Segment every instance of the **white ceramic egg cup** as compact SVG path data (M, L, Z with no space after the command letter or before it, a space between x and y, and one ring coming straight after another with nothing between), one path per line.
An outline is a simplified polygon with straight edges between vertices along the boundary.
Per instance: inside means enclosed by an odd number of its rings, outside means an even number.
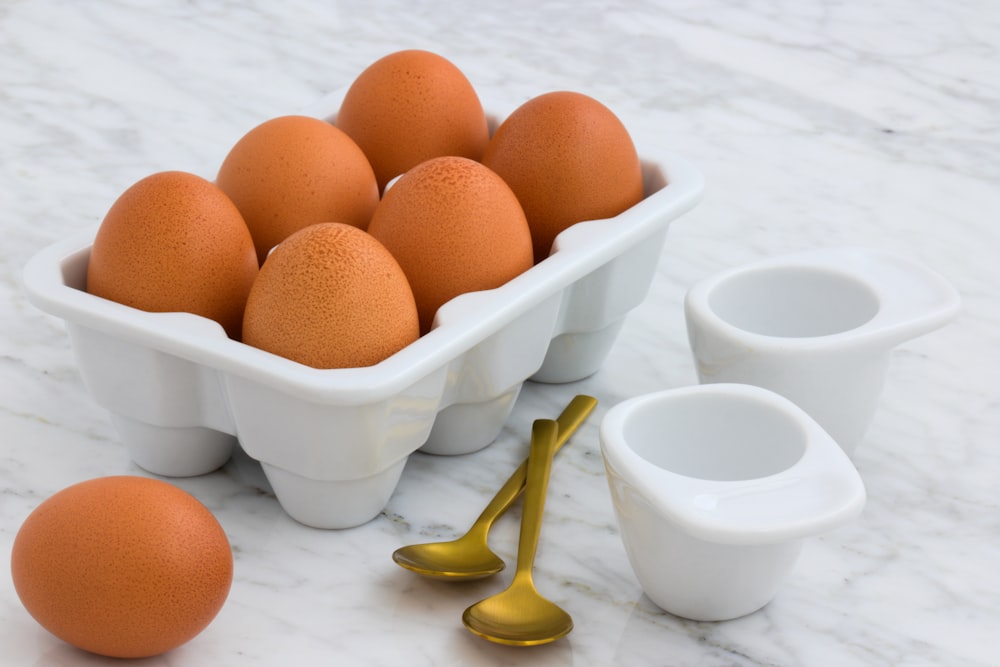
M696 205L703 187L702 176L687 160L635 137L643 162L646 199L614 218L582 222L561 233L549 258L497 289L461 295L440 308L433 330L385 361L367 368L318 370L231 340L215 322L187 313L148 313L90 295L84 290L93 229L38 252L25 268L24 282L30 300L42 310L65 319L81 375L96 401L106 409L136 464L165 477L208 474L227 462L237 445L260 464L282 508L297 521L320 528L346 528L370 521L386 506L412 451L458 455L479 450L497 438L525 381L566 382L589 376L602 365L628 312L643 301L655 273L670 222ZM321 110L339 109L341 90L315 106Z
M789 400L759 387L736 384L707 384L668 390L629 399L609 409L600 426L601 447L613 504L628 559L645 593L656 605L675 615L701 621L719 621L739 617L760 609L772 599L798 559L804 538L829 530L861 513L866 498L863 483L849 458L814 420Z
M749 383L770 389L792 400L810 414L849 454L853 454L876 413L892 350L901 343L942 326L955 317L961 303L957 292L943 277L914 261L886 251L866 248L838 248L816 250L771 258L718 273L695 284L686 294L685 313L689 340L700 382Z

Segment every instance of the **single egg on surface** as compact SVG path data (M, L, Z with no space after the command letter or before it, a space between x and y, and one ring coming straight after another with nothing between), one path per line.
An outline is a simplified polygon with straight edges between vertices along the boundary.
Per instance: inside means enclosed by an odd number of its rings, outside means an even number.
M384 244L398 261L411 285L420 315L421 331L425 333L431 328L436 310L458 294L498 287L533 266L531 236L525 216L515 195L499 176L478 162L462 157L446 156L429 160L408 171L388 189L377 207L369 227L369 233Z
M350 368L374 365L398 351L419 337L418 315L412 291L400 266L387 249L367 232L343 223L320 223L300 230L275 247L264 263L249 295L244 318L244 343L315 368Z
M291 234L310 224L326 222L342 222L365 230L378 199L379 191L370 163L356 143L341 130L328 122L312 117L292 115L270 119L250 130L230 149L219 170L216 183L233 201L242 214L253 238L259 262L263 262L269 250Z
M250 234L238 209L222 190L200 176L180 171L167 171L148 176L127 189L113 204L99 228L91 250L87 271L87 292L138 309L154 312L189 312L218 321L232 338L239 339L244 303L259 268Z
M196 498L168 482L137 476L114 476L94 479L69 486L41 503L25 520L15 538L11 555L11 569L15 590L29 613L53 635L85 651L118 658L137 658L158 655L188 641L204 630L220 611L230 591L233 573L233 557L226 534L212 513Z
M613 112L595 99L577 92L557 91L535 97L518 107L497 129L482 158L482 163L497 172L511 187L521 203L531 228L536 262L548 256L555 237L566 228L580 221L614 217L639 202L644 197L641 164L628 130Z
M452 62L437 54L422 50L404 50L387 55L373 63L358 76L347 91L335 123L357 142L373 166L380 190L392 179L420 163L434 157L449 155L480 159L490 136L487 121L479 96L468 79Z

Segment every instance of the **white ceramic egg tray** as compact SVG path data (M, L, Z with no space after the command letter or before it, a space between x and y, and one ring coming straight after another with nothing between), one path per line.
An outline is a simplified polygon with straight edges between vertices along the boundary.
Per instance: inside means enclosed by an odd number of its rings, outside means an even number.
M646 198L615 218L578 223L560 234L549 258L497 289L461 295L440 308L432 331L377 365L352 369L317 370L229 339L216 322L192 314L144 312L88 294L85 289L87 263L96 228L57 243L36 254L24 269L24 285L35 306L65 320L82 378L98 404L106 408L132 459L145 470L164 476L194 476L217 470L239 448L260 463L280 505L295 520L318 528L347 528L370 521L385 508L411 453L462 454L482 449L498 436L525 381L566 382L585 378L600 369L628 312L643 301L654 276L670 222L695 206L704 187L701 175L687 160L634 138L643 161ZM327 99L319 108L337 109L340 101Z

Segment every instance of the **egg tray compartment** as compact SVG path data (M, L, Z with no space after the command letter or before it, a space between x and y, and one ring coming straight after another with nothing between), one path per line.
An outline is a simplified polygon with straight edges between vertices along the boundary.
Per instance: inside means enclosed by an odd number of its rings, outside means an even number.
M35 255L24 269L24 284L30 300L40 309L65 320L81 376L97 403L109 411L113 423L134 462L151 473L171 477L202 475L218 469L240 448L260 465L282 508L297 521L318 528L346 528L370 521L386 507L411 452L462 455L485 447L498 437L525 380L560 383L583 379L600 369L629 311L644 300L655 273L670 222L696 205L702 191L702 175L688 162L675 154L647 150L637 141L643 163L646 198L617 217L578 223L558 236L549 257L499 288L460 295L440 308L432 331L377 365L348 369L314 369L230 339L218 323L189 313L150 313L85 293L86 269L95 229L56 243Z

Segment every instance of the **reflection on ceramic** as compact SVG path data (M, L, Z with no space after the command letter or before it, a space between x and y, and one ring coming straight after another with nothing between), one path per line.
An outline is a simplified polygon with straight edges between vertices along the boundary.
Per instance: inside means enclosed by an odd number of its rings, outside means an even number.
M856 516L864 508L864 485L849 458L812 418L790 401L770 391L747 384L706 384L648 394L624 401L608 411L600 427L601 445L615 512L629 561L646 595L657 605L675 615L702 621L726 620L750 613L770 602L798 557L803 538L820 533Z
M98 403L105 407L135 462L156 475L189 476L211 472L227 462L237 444L260 464L282 507L297 521L320 528L350 528L374 518L387 504L411 453L464 454L483 448L498 436L526 379L564 383L586 377L600 368L628 312L643 301L656 271L669 224L696 204L703 188L700 173L683 158L637 141L644 168L645 199L616 217L578 223L560 234L549 257L497 289L460 295L439 308L432 331L379 364L363 368L319 370L228 339L217 323L188 313L147 313L87 294L85 282L93 231L70 237L38 253L26 266L23 279L29 297L40 309L65 319L82 377ZM327 112L340 106L335 94L321 102Z
M700 382L748 383L764 387L791 399L813 417L851 455L874 417L892 349L901 343L944 325L958 313L959 295L944 278L918 263L885 251L859 248L825 249L772 258L717 274L694 284L685 298L685 312L689 339Z

